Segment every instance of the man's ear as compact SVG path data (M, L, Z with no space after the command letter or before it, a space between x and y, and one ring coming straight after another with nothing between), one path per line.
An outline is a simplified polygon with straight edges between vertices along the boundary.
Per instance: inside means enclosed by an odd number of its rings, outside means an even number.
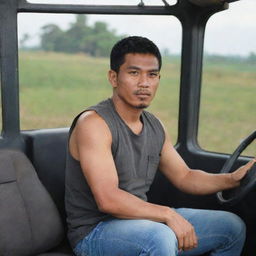
M117 86L117 72L113 70L109 70L108 75L109 82L110 82L113 88L116 88Z

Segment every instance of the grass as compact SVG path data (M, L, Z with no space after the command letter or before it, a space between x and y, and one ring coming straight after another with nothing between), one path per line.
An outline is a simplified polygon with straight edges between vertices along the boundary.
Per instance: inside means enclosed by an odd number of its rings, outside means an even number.
M63 127L68 127L76 114L99 101L111 96L112 90L107 80L108 59L102 58L94 58L81 54L72 55L59 53L31 52L20 52L19 60L21 125L21 129L33 129ZM222 152L232 152L242 139L256 128L256 117L255 113L256 105L255 95L256 91L256 66L239 63L205 62L204 67L202 86L201 107L198 139L200 146L208 150ZM158 116L166 126L173 141L177 139L177 128L179 93L180 62L175 58L164 62L159 90L150 110ZM249 155L255 155L255 142L245 153Z
M256 117L255 113L256 105L255 97L256 89L256 79L255 64L253 70L253 64L246 69L242 63L234 63L231 65L225 66L220 63L215 64L207 63L204 72L202 86L201 109L199 131L199 139L201 147L214 151L232 152L242 139L248 135L256 129ZM245 154L254 155L256 154L255 142L251 147L246 150Z

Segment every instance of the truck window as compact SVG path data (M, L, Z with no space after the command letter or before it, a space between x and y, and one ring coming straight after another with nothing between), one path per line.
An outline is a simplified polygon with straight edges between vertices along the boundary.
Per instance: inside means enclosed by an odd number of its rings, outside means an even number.
M256 16L247 15L246 8L256 9L256 1L245 0L232 3L231 9L216 14L210 18L206 27L204 61L203 70L199 130L199 143L202 148L211 151L229 153L233 152L242 139L251 133L256 129L256 118L255 114L256 104L255 98L256 90L256 46L255 42L256 38L254 31L256 30ZM255 155L255 143L243 153L247 155L251 156Z
M47 128L68 127L75 115L89 106L112 95L112 90L107 80L107 74L109 67L109 52L116 39L128 35L139 35L148 37L158 45L163 55L163 68L161 72L161 83L156 97L149 110L156 114L166 126L174 142L176 141L177 133L180 66L181 36L181 25L175 17L146 16L98 15L34 14L19 14L19 69L20 91L21 125L22 130ZM74 44L82 47L80 52L67 48L67 44L76 37L76 31L84 31L92 29L97 30L102 30L102 35L98 35L102 40L97 40L98 45L105 43L109 46L101 50L93 49L94 45L85 44L93 40L93 35L87 36L86 41L81 37L82 33L78 32L81 41L77 40ZM112 40L105 41L103 33L107 33L106 29L113 32L117 37ZM87 28L79 28L79 24L65 37L60 37L76 23L86 24ZM27 26L32 21L34 25ZM56 45L53 40L59 41ZM120 27L115 24L122 24Z

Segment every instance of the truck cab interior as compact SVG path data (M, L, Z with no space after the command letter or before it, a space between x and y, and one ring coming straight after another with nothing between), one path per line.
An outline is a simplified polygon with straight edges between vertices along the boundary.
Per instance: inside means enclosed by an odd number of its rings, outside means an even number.
M73 14L124 16L138 16L142 19L149 17L173 17L180 23L181 31L179 66L177 84L177 123L176 148L188 165L192 168L196 168L215 173L224 172L229 172L251 160L256 151L254 141L256 136L255 125L255 100L250 103L250 118L245 120L241 119L240 111L236 109L236 119L240 121L241 127L227 128L218 127L226 135L216 144L223 144L227 143L225 139L238 131L243 130L242 138L235 139L233 150L206 149L199 143L200 125L202 112L207 116L207 103L204 98L203 86L205 79L216 79L212 77L204 77L204 45L208 22L220 13L225 16L225 11L232 10L232 6L243 1L227 0L197 0L155 1L159 4L147 4L147 0L135 1L127 6L119 1L106 1L102 4L46 3L36 3L23 0L0 0L0 66L1 88L1 109L0 164L0 255L7 256L64 256L73 255L66 237L66 217L64 203L66 146L69 127L65 126L49 128L39 127L22 128L22 117L24 110L21 103L23 94L28 92L20 86L20 73L18 42L18 16L22 14L28 15L41 14ZM242 256L251 256L256 254L256 203L255 198L256 192L255 177L256 170L254 166L249 178L248 176L239 189L206 196L192 196L179 191L169 183L163 175L158 173L148 194L149 201L174 207L186 207L206 209L221 209L236 213L244 220L247 226L247 238ZM223 113L225 119L229 120L229 116L213 98L211 104ZM228 88L222 83L216 90L233 90L232 86ZM205 137L214 136L216 125ZM254 85L249 92L256 92L255 84L256 79L254 70ZM242 154L249 144L251 151L246 154ZM158 101L169 101L162 96ZM170 85L169 91L170 95L174 89ZM221 35L213 41L221 41ZM246 16L241 7L240 14ZM173 33L166 28L166 34ZM206 121L211 122L210 116ZM218 73L218 78L223 75ZM240 102L245 100L235 99ZM69 116L70 120L75 116Z

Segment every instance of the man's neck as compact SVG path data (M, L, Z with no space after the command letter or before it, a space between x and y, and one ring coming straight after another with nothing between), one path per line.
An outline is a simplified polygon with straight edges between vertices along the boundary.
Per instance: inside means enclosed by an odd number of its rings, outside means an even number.
M130 128L134 133L139 134L141 131L143 127L143 125L140 118L143 111L143 109L141 109L130 106L121 100L115 97L112 97L112 100L116 110L119 115L122 119Z

